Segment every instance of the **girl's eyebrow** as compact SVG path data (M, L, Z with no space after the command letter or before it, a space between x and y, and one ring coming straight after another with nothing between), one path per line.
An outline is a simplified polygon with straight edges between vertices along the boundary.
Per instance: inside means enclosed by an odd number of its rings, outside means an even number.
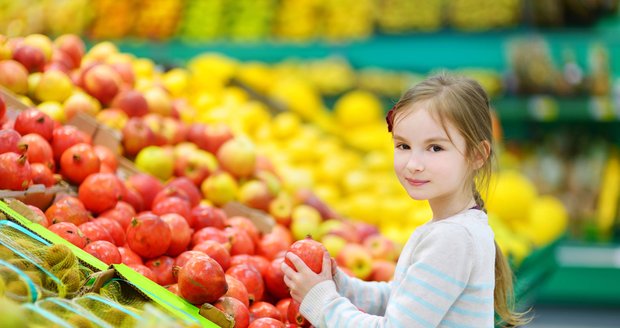
M444 137L431 137L433 138L426 139L425 142L426 143L447 142L451 142L450 141L448 138Z

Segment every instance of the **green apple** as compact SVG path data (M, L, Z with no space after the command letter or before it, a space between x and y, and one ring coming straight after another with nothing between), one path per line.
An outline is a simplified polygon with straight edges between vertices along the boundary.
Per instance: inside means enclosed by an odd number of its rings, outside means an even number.
M174 166L174 158L172 155L172 150L166 148L155 146L148 146L139 151L135 159L135 163L137 168L158 178L164 181L172 177Z
M326 248L331 256L335 258L336 258L342 249L347 243L347 242L343 237L336 235L326 235L322 237L321 242Z
M304 238L308 236L308 235L313 237L319 235L319 227L322 221L321 217L317 210L307 205L298 205L294 207L291 218L291 223L290 228L293 235L294 239L299 240Z
M201 186L201 190L205 199L209 200L212 203L217 206L221 206L236 199L239 187L237 182L232 175L226 172L218 172L211 175L202 182Z

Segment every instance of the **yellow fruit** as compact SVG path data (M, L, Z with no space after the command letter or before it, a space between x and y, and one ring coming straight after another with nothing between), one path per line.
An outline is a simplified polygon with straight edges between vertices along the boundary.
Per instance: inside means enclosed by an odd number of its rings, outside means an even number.
M61 103L54 101L46 101L41 103L37 107L38 109L46 114L51 118L56 121L60 123L64 123L66 121L66 117L63 105Z
M528 225L523 231L536 246L543 246L559 238L566 230L568 223L568 214L562 202L553 196L546 195L536 200L532 206L529 214Z
M535 187L532 182L519 172L512 170L507 170L498 173L492 178L486 204L489 212L494 213L510 225L514 222L528 220L530 209L537 196L537 192Z
M301 128L301 120L298 114L286 111L278 114L273 117L271 124L271 128L274 136L278 138L289 138L294 136Z
M334 113L337 121L344 127L351 127L367 125L380 121L383 115L383 108L379 99L373 94L369 92L360 90L354 90L356 91L351 91L340 97L334 106Z
M180 97L185 93L188 88L189 82L189 73L184 69L179 68L175 68L163 74L163 84L173 97Z

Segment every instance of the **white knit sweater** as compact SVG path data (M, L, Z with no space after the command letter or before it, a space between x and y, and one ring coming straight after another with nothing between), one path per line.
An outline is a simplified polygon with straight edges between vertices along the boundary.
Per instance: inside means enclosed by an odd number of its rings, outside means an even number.
M439 221L430 221L415 230L404 247L397 264L393 280L389 282L368 282L347 276L339 270L334 280L325 281L315 285L302 301L300 312L316 327L400 327L404 328L425 327L467 327L478 328L494 326L494 261L495 257L494 236L484 212L473 209Z

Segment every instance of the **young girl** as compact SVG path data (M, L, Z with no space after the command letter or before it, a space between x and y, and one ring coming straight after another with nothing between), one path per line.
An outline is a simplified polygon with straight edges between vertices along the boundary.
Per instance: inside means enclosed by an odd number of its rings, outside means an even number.
M393 279L389 282L368 282L353 278L334 268L328 254L324 255L322 272L317 274L310 270L300 258L291 253L287 254L297 271L283 263L284 279L294 299L301 303L300 313L316 327L473 327L494 327L495 313L505 323L516 326L526 323L523 314L512 312L512 272L494 240L494 235L488 224L486 212L476 182L486 187L492 168L492 127L488 96L478 83L469 79L441 74L429 78L406 92L389 113L386 120L394 141L394 168L399 181L414 200L428 200L433 213L432 219L415 230L404 247L398 261Z

